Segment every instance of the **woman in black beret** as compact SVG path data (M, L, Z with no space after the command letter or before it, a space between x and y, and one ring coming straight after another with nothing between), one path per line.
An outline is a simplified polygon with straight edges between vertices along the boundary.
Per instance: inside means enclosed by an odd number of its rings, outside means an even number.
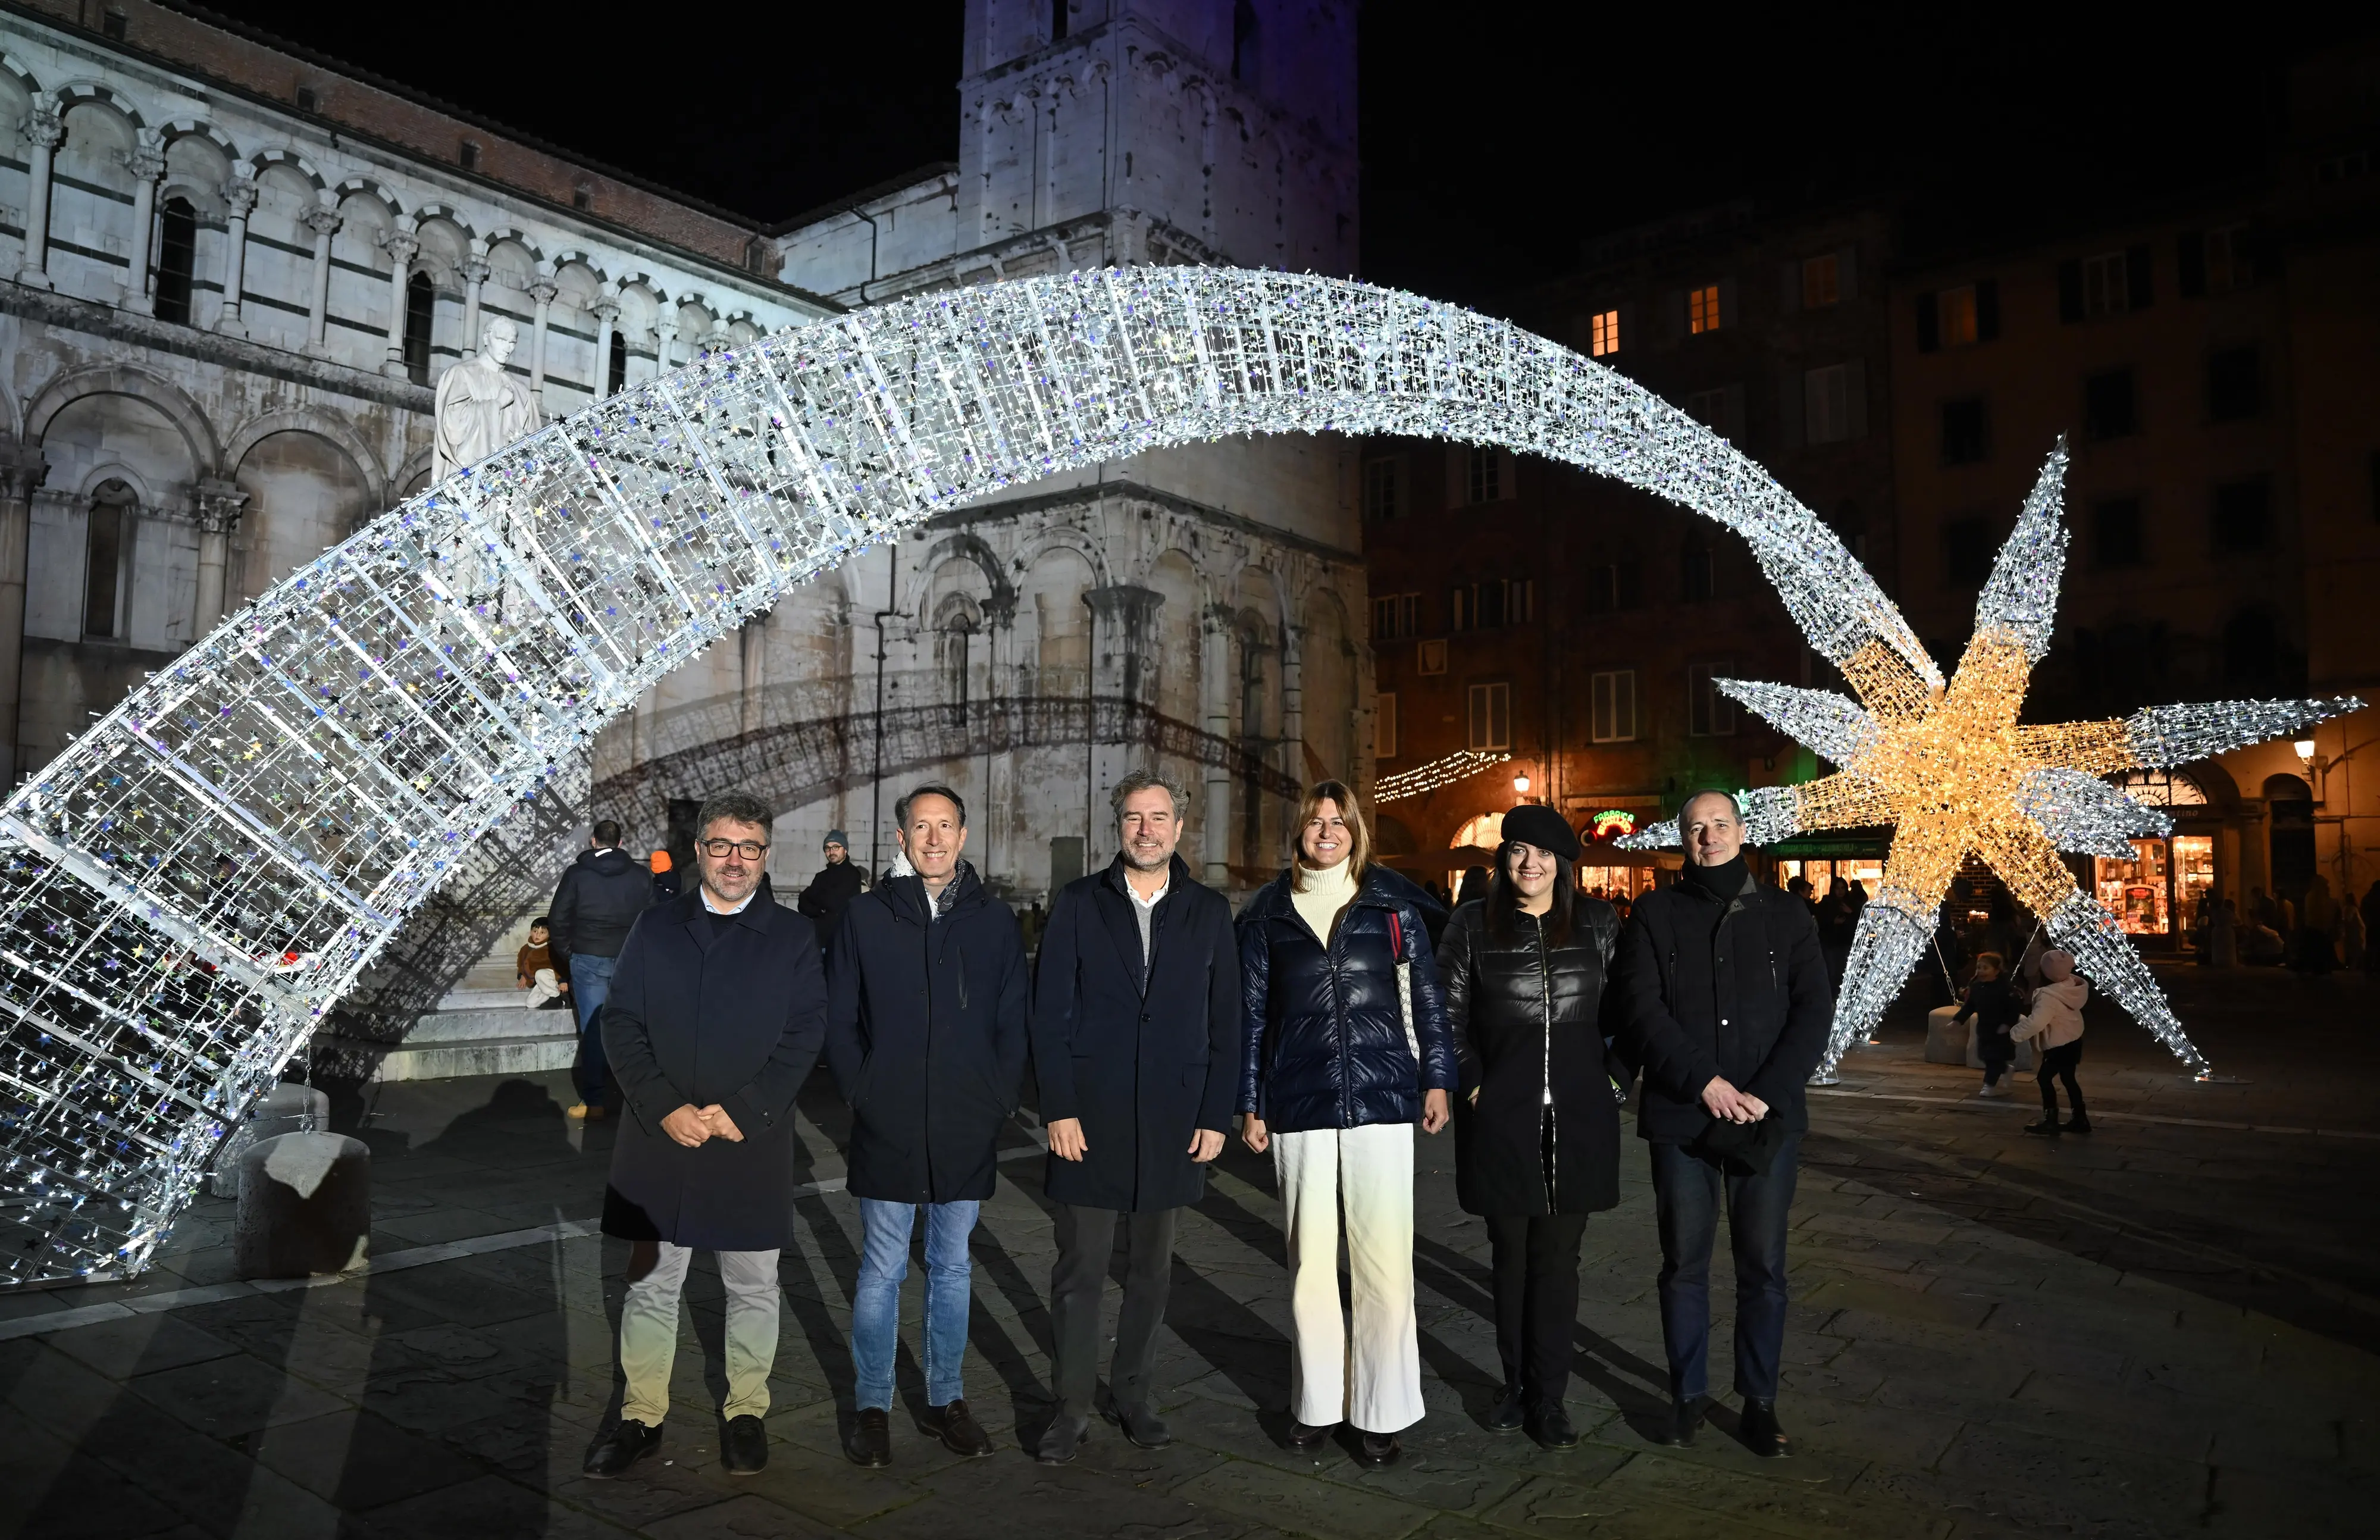
M1618 1087L1628 1076L1611 1054L1598 1010L1620 923L1612 904L1576 891L1577 836L1553 808L1526 803L1508 812L1487 897L1459 905L1446 927L1439 959L1461 1073L1456 1110L1459 1199L1464 1210L1486 1219L1492 1248L1497 1334L1505 1381L1491 1427L1522 1428L1545 1448L1569 1447L1578 1440L1563 1405L1574 1336L1580 1252L1586 1215L1617 1206Z

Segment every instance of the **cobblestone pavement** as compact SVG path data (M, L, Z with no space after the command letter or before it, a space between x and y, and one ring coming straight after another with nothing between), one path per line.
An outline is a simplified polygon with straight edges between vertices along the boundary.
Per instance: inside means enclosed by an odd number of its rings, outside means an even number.
M969 1396L1002 1447L991 1460L958 1461L896 1414L894 1469L861 1473L837 1453L850 1385L844 1348L858 1228L834 1149L841 1111L822 1077L804 1098L806 1169L763 1475L731 1479L716 1464L720 1295L716 1274L698 1269L662 1457L608 1485L577 1474L584 1447L617 1404L611 1350L625 1248L593 1236L610 1136L565 1123L562 1077L397 1085L346 1110L376 1153L376 1264L368 1276L276 1289L229 1279L229 1204L207 1202L179 1227L162 1267L137 1283L0 1297L0 1533L56 1536L1416 1536L2371 1534L2380 1485L2380 1261L2369 1213L2380 1182L2380 995L2366 980L2168 972L2182 1014L2226 1079L2191 1085L2141 1031L2096 1008L2082 1072L2098 1132L2053 1144L2023 1135L2031 1097L1981 1103L1969 1072L1923 1063L1912 1009L1815 1104L1791 1246L1795 1291L1780 1411L1800 1449L1791 1461L1757 1461L1719 1430L1687 1452L1654 1449L1639 1431L1662 1389L1649 1190L1632 1139L1621 1207L1589 1223L1572 1407L1585 1441L1559 1454L1481 1426L1496 1378L1482 1227L1453 1206L1451 1139L1425 1144L1416 1261L1428 1412L1398 1468L1364 1473L1339 1445L1313 1458L1284 1449L1286 1285L1269 1165L1237 1151L1184 1230L1160 1379L1176 1445L1144 1454L1103 1426L1075 1466L1045 1470L1017 1449L1048 1414L1046 1282L1052 1249L1036 1147L1020 1126L978 1237ZM917 1364L904 1357L904 1392L917 1411Z

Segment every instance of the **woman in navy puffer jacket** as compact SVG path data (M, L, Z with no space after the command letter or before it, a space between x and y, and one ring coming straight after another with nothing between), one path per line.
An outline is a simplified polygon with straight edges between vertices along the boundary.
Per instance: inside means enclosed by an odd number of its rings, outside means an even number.
M1328 781L1308 791L1300 812L1297 857L1289 870L1252 899L1238 919L1244 995L1243 1138L1253 1151L1272 1150L1283 1206L1293 1311L1293 1444L1316 1449L1344 1420L1360 1431L1363 1461L1384 1466L1402 1453L1396 1434L1423 1416L1412 1267L1415 1122L1433 1134L1446 1124L1459 1070L1428 933L1445 911L1426 891L1387 868L1369 864L1369 838L1349 788ZM1340 1209L1344 1203L1353 1319L1342 1317L1337 1278Z

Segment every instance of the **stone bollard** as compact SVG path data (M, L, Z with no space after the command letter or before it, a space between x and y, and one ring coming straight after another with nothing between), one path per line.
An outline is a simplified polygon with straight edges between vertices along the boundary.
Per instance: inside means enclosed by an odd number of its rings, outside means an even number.
M234 1243L236 1272L241 1279L290 1278L347 1271L363 1265L369 1256L370 1178L369 1147L357 1139L329 1133L300 1132L279 1134L252 1146L240 1156L239 1200Z
M285 1083L278 1085L260 1097L247 1117L226 1135L211 1166L207 1177L208 1192L218 1197L238 1197L241 1157L260 1141L284 1134L327 1129L330 1113L328 1094L306 1085Z

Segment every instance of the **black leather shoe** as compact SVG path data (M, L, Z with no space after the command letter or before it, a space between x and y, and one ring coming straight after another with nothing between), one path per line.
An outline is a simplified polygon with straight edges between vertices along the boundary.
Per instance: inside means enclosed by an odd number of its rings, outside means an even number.
M1548 1449L1573 1448L1580 1439L1563 1406L1556 1404L1536 1409L1530 1413L1525 1425L1529 1437L1540 1446Z
M853 1463L868 1468L887 1468L892 1461L888 1413L882 1409L861 1409L856 1414L852 1431L845 1444L845 1454Z
M1366 1466L1378 1468L1395 1464L1402 1456L1402 1444L1397 1435L1365 1432L1361 1436L1358 1455L1359 1461Z
M1790 1440L1779 1425L1773 1401L1746 1401L1740 1423L1740 1436L1742 1441L1755 1454L1764 1458L1781 1458L1791 1454Z
M954 1399L944 1406L929 1409L929 1420L944 1447L953 1453L967 1458L989 1457L993 1451L992 1440L974 1417L963 1400Z
M1336 1425L1308 1425L1293 1420L1288 1440L1291 1447L1303 1450L1315 1450L1322 1446Z
M1704 1398L1697 1397L1673 1402L1669 1417L1657 1433L1654 1441L1665 1447L1684 1448L1693 1445L1695 1432L1704 1418L1705 1403Z
M1120 1426L1130 1442L1145 1450L1166 1448L1172 1440L1168 1425L1146 1407L1128 1408L1111 1404L1106 1414L1109 1420Z
M649 1426L632 1419L624 1419L598 1437L589 1449L582 1466L584 1475L597 1479L613 1479L626 1471L634 1462L653 1453L661 1443L662 1427Z
M1037 1462L1047 1465L1060 1465L1073 1461L1089 1436L1089 1418L1061 1413L1039 1439L1036 1451Z
M767 1435L762 1420L756 1415L743 1414L730 1419L726 1424L722 1442L722 1463L727 1473L739 1475L758 1473L765 1468L768 1460Z
M2045 1117L2042 1121L2023 1126L2023 1132L2034 1134L2053 1137L2058 1136L2061 1131L2059 1125L2054 1117Z
M1488 1427L1499 1431L1510 1431L1523 1427L1525 1421L1525 1411L1521 1391L1517 1387L1509 1386L1500 1390L1498 1401L1488 1417Z

